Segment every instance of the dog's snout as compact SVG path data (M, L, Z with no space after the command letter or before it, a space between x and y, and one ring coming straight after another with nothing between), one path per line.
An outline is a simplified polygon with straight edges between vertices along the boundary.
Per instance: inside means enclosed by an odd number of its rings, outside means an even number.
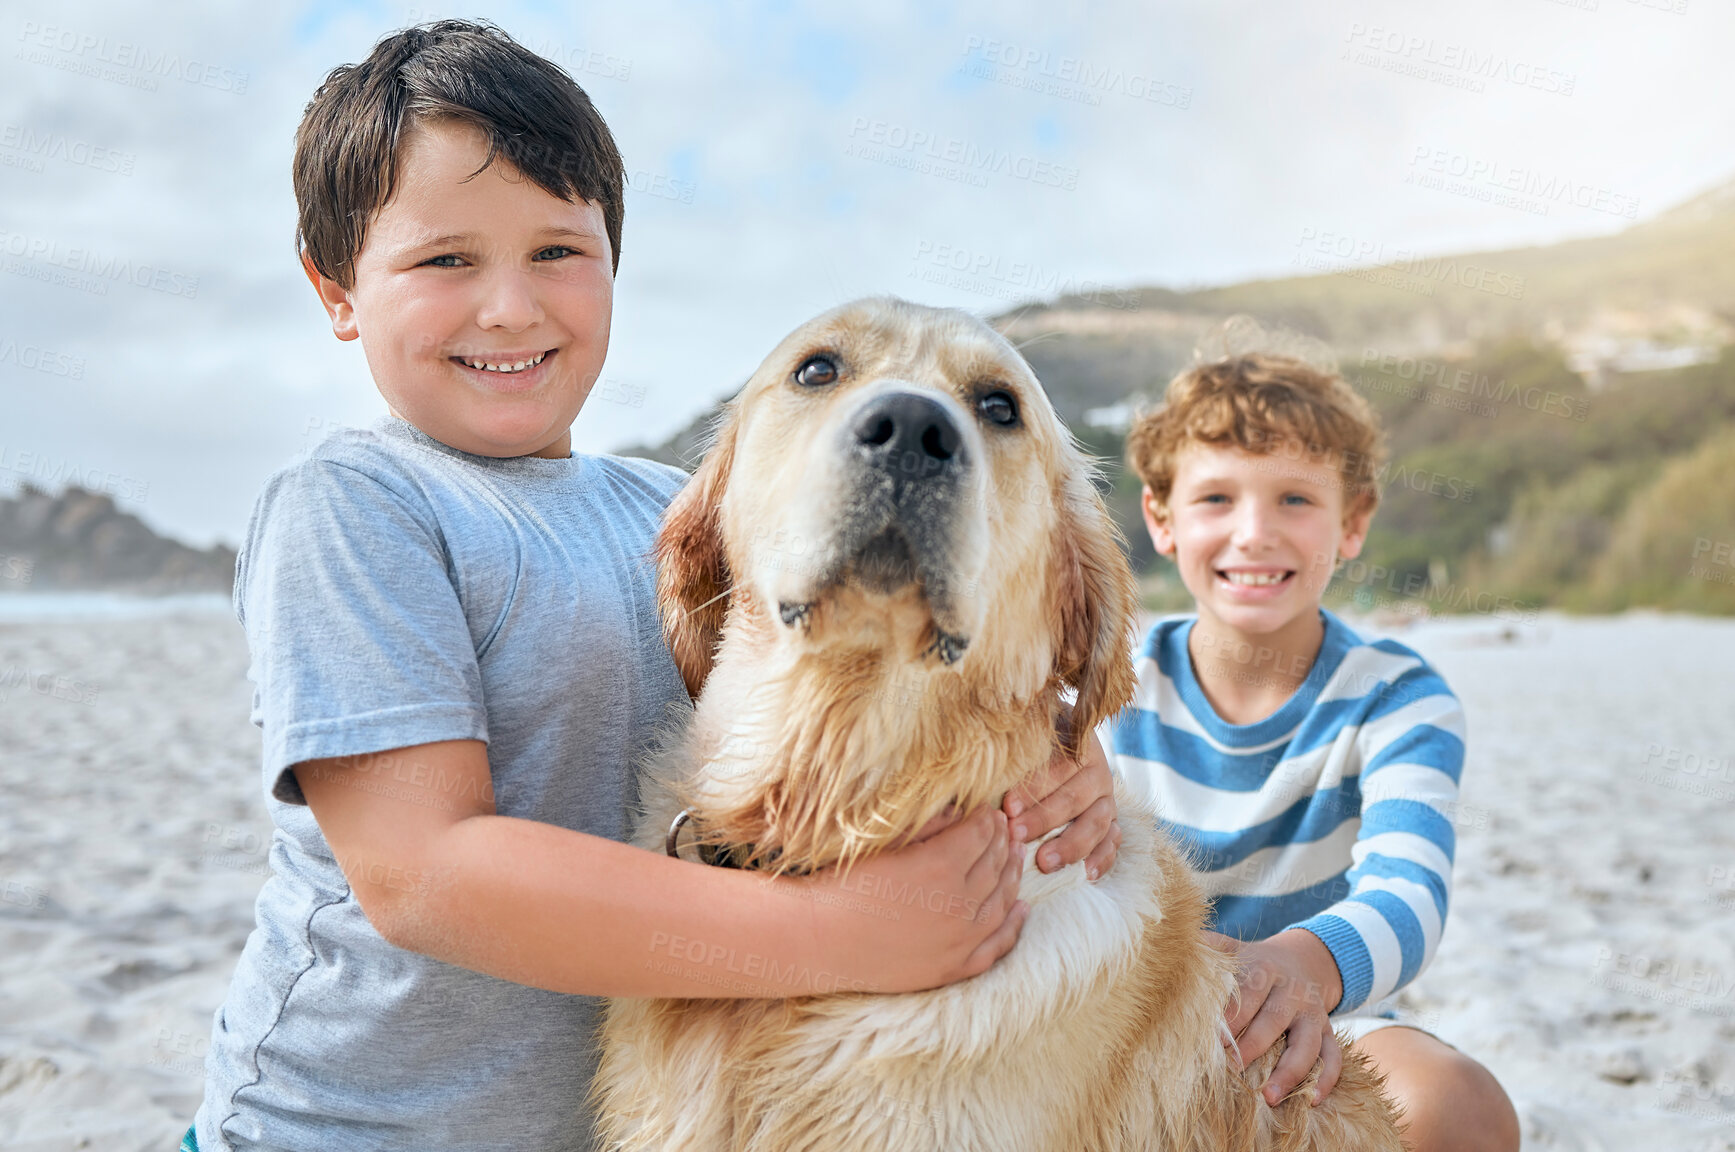
M894 392L875 399L856 417L853 429L858 447L880 466L925 474L945 470L945 466L958 463L963 436L954 418L937 399L912 392Z

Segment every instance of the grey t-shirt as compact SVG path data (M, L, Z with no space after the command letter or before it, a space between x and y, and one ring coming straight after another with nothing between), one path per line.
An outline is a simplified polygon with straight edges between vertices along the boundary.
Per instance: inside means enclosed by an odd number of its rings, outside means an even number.
M196 1134L202 1149L587 1150L591 1120L584 1101L595 1067L597 999L538 990L459 968L388 944L369 924L287 769L299 762L456 739L486 740L497 812L625 841L637 793L631 765L688 701L658 626L651 549L660 515L686 475L659 463L605 456L493 459L463 454L390 417L371 429L342 431L267 481L238 560L235 606L249 637L255 720L263 729L265 798L275 829L256 922L215 1022ZM365 787L388 794L402 764L371 773Z

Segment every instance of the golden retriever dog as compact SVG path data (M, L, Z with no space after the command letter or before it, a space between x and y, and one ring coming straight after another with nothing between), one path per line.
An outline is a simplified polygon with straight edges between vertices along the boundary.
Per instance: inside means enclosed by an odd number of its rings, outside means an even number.
M947 805L993 805L1050 759L1066 692L1076 694L1069 731L1087 733L1131 699L1135 585L1084 459L1023 359L996 331L968 314L882 298L849 303L800 327L770 355L736 398L695 478L670 506L658 544L659 586L669 643L697 706L685 733L649 767L638 844L698 846L707 862L796 871L856 862L902 842ZM1093 884L1078 863L1045 876L1028 853L1019 895L1032 906L1018 944L984 974L927 992L878 995L843 990L789 999L618 999L608 1003L596 1086L602 1148L650 1152L1049 1152L1268 1149L1398 1152L1401 1146L1374 1072L1349 1051L1336 1089L1319 1108L1308 1106L1314 1075L1273 1110L1259 1092L1283 1045L1240 1072L1222 1046L1235 962L1202 937L1207 905L1180 853L1161 834L1153 812L1123 790L1117 797L1123 837L1115 867Z

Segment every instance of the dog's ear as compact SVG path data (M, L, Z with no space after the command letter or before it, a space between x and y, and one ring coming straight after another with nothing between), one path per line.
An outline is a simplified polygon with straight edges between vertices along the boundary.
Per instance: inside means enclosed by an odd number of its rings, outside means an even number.
M736 439L733 403L725 408L717 435L692 479L668 506L656 544L659 601L665 637L690 696L696 699L709 675L726 616L731 577L720 529L719 506L732 469Z
M1066 742L1068 754L1076 756L1083 737L1132 699L1135 683L1132 661L1132 647L1137 608L1136 587L1117 532L1094 486L1090 472L1081 461L1061 487L1051 599L1056 656L1054 675L1077 691L1077 698Z

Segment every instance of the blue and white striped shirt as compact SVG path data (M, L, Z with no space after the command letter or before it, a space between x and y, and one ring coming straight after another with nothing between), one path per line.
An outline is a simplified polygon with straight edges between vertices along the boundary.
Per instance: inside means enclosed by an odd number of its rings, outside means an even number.
M1154 800L1166 830L1189 852L1213 907L1211 928L1240 940L1260 940L1291 927L1305 928L1323 940L1339 967L1344 991L1334 1016L1382 1000L1414 979L1434 955L1446 916L1455 843L1453 820L1465 747L1463 709L1440 675L1410 648L1389 639L1368 642L1323 608L1324 639L1309 674L1291 698L1269 717L1248 725L1227 724L1216 713L1199 685L1186 647L1194 616L1157 620L1137 654L1138 688L1133 702L1110 723L1110 761L1132 789Z

